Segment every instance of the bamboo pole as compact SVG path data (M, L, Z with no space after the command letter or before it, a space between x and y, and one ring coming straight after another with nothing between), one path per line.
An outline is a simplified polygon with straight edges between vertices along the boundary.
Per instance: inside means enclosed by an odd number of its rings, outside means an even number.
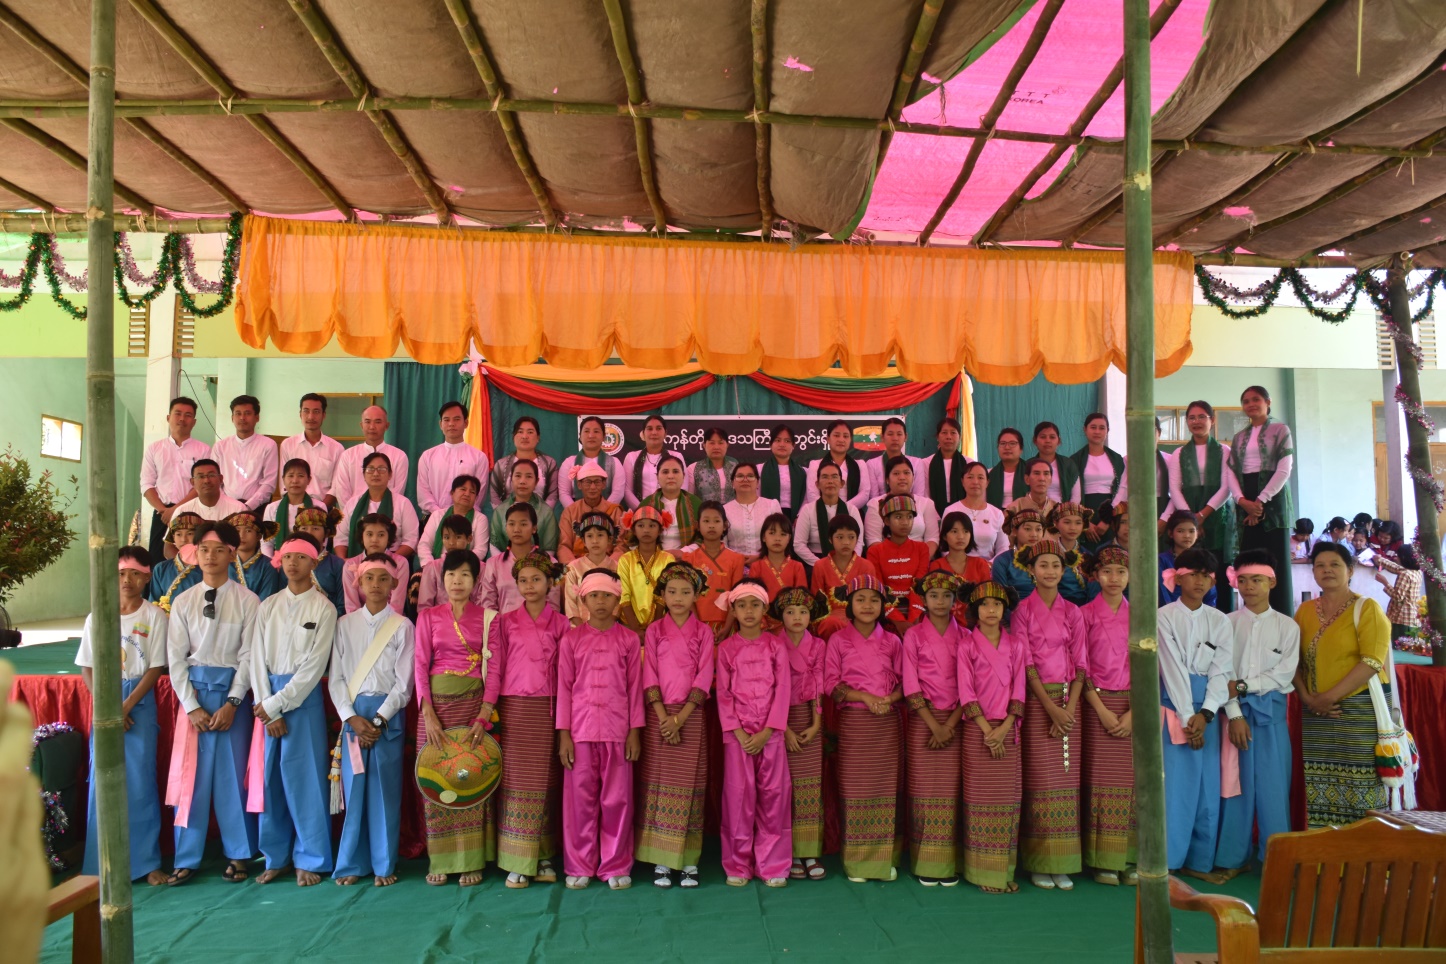
M87 158L77 152L62 141L24 121L12 119L0 119L0 125L25 137L53 154L75 169L82 171L87 170ZM137 193L118 183L114 183L114 193L147 216L155 215L155 206Z
M1037 55L1062 5L1065 0L1049 0L1039 15L1028 39L1015 61L989 109L981 119L980 126L989 132L971 142L969 151L959 173L918 237L917 243L921 246L927 245L934 232L957 200L972 174L995 129L996 124L1012 98L1019 83Z
M94 649L92 730L99 840L102 960L109 964L127 964L134 959L132 901L121 684L120 620L117 581L118 526L113 348L114 308L113 175L116 0L92 0L89 86L92 109L89 119L87 181L88 258L87 365L86 375L88 527L91 626Z
M48 213L52 213L56 210L53 204L15 184L5 179L0 179L0 191L4 191L19 197L33 205Z
M290 6L352 95L365 101L371 92L370 86L341 44L324 17L309 0L287 0ZM391 150L401 163L441 223L448 224L453 220L453 213L432 177L415 153L406 137L395 125L391 117L383 111L370 109L365 112Z
M1442 552L1436 505L1431 491L1412 479L1417 521L1417 549L1424 547L1426 558L1422 560L1422 570L1427 568L1427 560L1437 573L1442 571ZM1387 273L1387 281L1391 318L1407 338L1415 340L1408 292L1409 257L1399 254L1392 261ZM1423 473L1429 478L1433 471L1430 449L1430 436L1425 427L1407 415L1406 422L1408 449L1406 457L1413 474ZM1422 403L1418 364L1412 353L1397 345L1396 352L1399 388L1419 407ZM1430 623L1438 632L1446 631L1446 590L1427 577L1424 581ZM1446 649L1436 649L1432 655L1433 666L1446 666Z
M654 217L654 234L666 235L668 219L657 184L650 141L649 121L636 113L636 108L645 106L646 98L640 74L628 35L626 20L619 0L603 0L603 5L609 25L615 51L627 90L629 112L632 117L641 181Z
M1053 167L1071 144L1060 142L1047 152L973 237L972 242L976 247L986 243L1023 201L1030 191ZM1124 78L1125 60L1123 55L1105 78L1067 131L1069 137L1080 138L1099 111L1112 96ZM1149 35L1152 40L1165 25L1183 0L1162 0L1149 22ZM995 137L1001 137L1003 132L996 132Z
M1156 450L1154 398L1155 344L1151 191L1150 21L1148 0L1124 0L1124 65L1126 150L1124 188L1126 224L1127 410L1130 581L1136 588L1136 603L1130 609L1130 696L1138 841L1139 911L1145 964L1171 964L1173 958L1166 841L1166 823L1157 640L1157 611L1150 598L1159 575L1156 548Z
M945 0L925 0L919 16L885 116L890 123L883 128L875 165L875 174L882 165L903 110L914 87L923 59L936 27Z
M216 91L220 99L208 113L232 114L231 105L237 98L238 92L180 29L150 0L130 0L132 7L161 35L162 39ZM356 213L340 194L311 162L265 117L245 114L247 122L280 153L290 161L347 220L355 220Z
M490 100L488 109L496 113L505 139L516 163L535 200L545 225L550 229L557 225L557 215L541 177L525 145L513 111L493 106L503 102L503 93L499 79L483 44L465 0L443 0L479 75Z
M769 59L767 24L768 0L751 0L750 29L752 45L752 77L755 113L767 112L769 103L768 71ZM762 240L769 242L772 238L775 216L771 194L771 127L763 123L755 123L755 148L757 187L759 198Z

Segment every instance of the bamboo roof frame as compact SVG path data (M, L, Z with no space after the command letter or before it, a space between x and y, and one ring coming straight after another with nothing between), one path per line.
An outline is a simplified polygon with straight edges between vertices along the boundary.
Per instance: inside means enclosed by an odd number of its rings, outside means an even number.
M752 59L751 76L755 115L768 111L769 95L767 70L769 51L767 26L768 0L751 0L750 19L750 36ZM755 158L757 187L760 207L761 237L766 242L772 239L775 216L771 191L770 125L755 121Z
M668 217L659 192L653 160L649 119L637 115L636 109L648 103L628 33L628 26L619 0L602 0L618 62L624 78L628 95L628 108L632 120L642 184L653 214L655 235L667 232Z

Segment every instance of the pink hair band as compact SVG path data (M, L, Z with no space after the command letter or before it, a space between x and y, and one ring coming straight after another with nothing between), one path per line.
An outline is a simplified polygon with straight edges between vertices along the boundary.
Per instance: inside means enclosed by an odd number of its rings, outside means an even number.
M1171 569L1167 569L1161 572L1161 580L1162 584L1168 592L1174 592L1177 586L1178 578L1181 576L1194 573L1202 573L1206 571L1202 570L1197 570L1186 568L1175 568Z
M766 607L770 601L765 587L749 583L742 583L730 590L725 597L726 604L731 607L739 598L752 597L760 600Z
M297 553L305 555L314 562L319 561L319 553L315 546L303 539L288 539L273 555L272 560L273 568L281 569L283 555L291 553Z
M121 558L118 562L118 571L133 570L149 576L151 572L150 568L143 565L137 560L133 558Z
M585 596L594 592L604 592L620 597L620 584L618 578L602 573L594 573L583 577L579 587L579 596Z
M1238 578L1243 575L1261 575L1273 580L1277 578L1274 567L1261 563L1253 563L1244 565L1238 569L1231 567L1227 567L1227 577L1229 584L1232 588L1238 588Z
M394 575L391 566L384 562L380 561L364 561L360 563L355 571L355 581L360 587L364 574L368 571L375 569L380 569L385 571L389 574Z

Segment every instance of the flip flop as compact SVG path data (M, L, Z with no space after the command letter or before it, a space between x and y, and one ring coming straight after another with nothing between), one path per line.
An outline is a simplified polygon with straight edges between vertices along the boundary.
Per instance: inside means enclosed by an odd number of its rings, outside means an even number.
M242 864L239 868L238 862L232 861L228 863L222 875L223 879L231 883L238 883L247 880L249 875Z
M196 871L185 868L176 868L168 877L166 882L167 886L174 887L183 885L190 882L196 875Z

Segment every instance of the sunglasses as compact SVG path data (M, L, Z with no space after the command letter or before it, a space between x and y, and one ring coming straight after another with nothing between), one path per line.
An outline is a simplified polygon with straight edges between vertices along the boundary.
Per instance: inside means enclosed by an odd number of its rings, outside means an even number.
M211 619L217 618L217 612L215 603L218 589L213 588L209 588L204 592L205 605L203 609L203 617Z

